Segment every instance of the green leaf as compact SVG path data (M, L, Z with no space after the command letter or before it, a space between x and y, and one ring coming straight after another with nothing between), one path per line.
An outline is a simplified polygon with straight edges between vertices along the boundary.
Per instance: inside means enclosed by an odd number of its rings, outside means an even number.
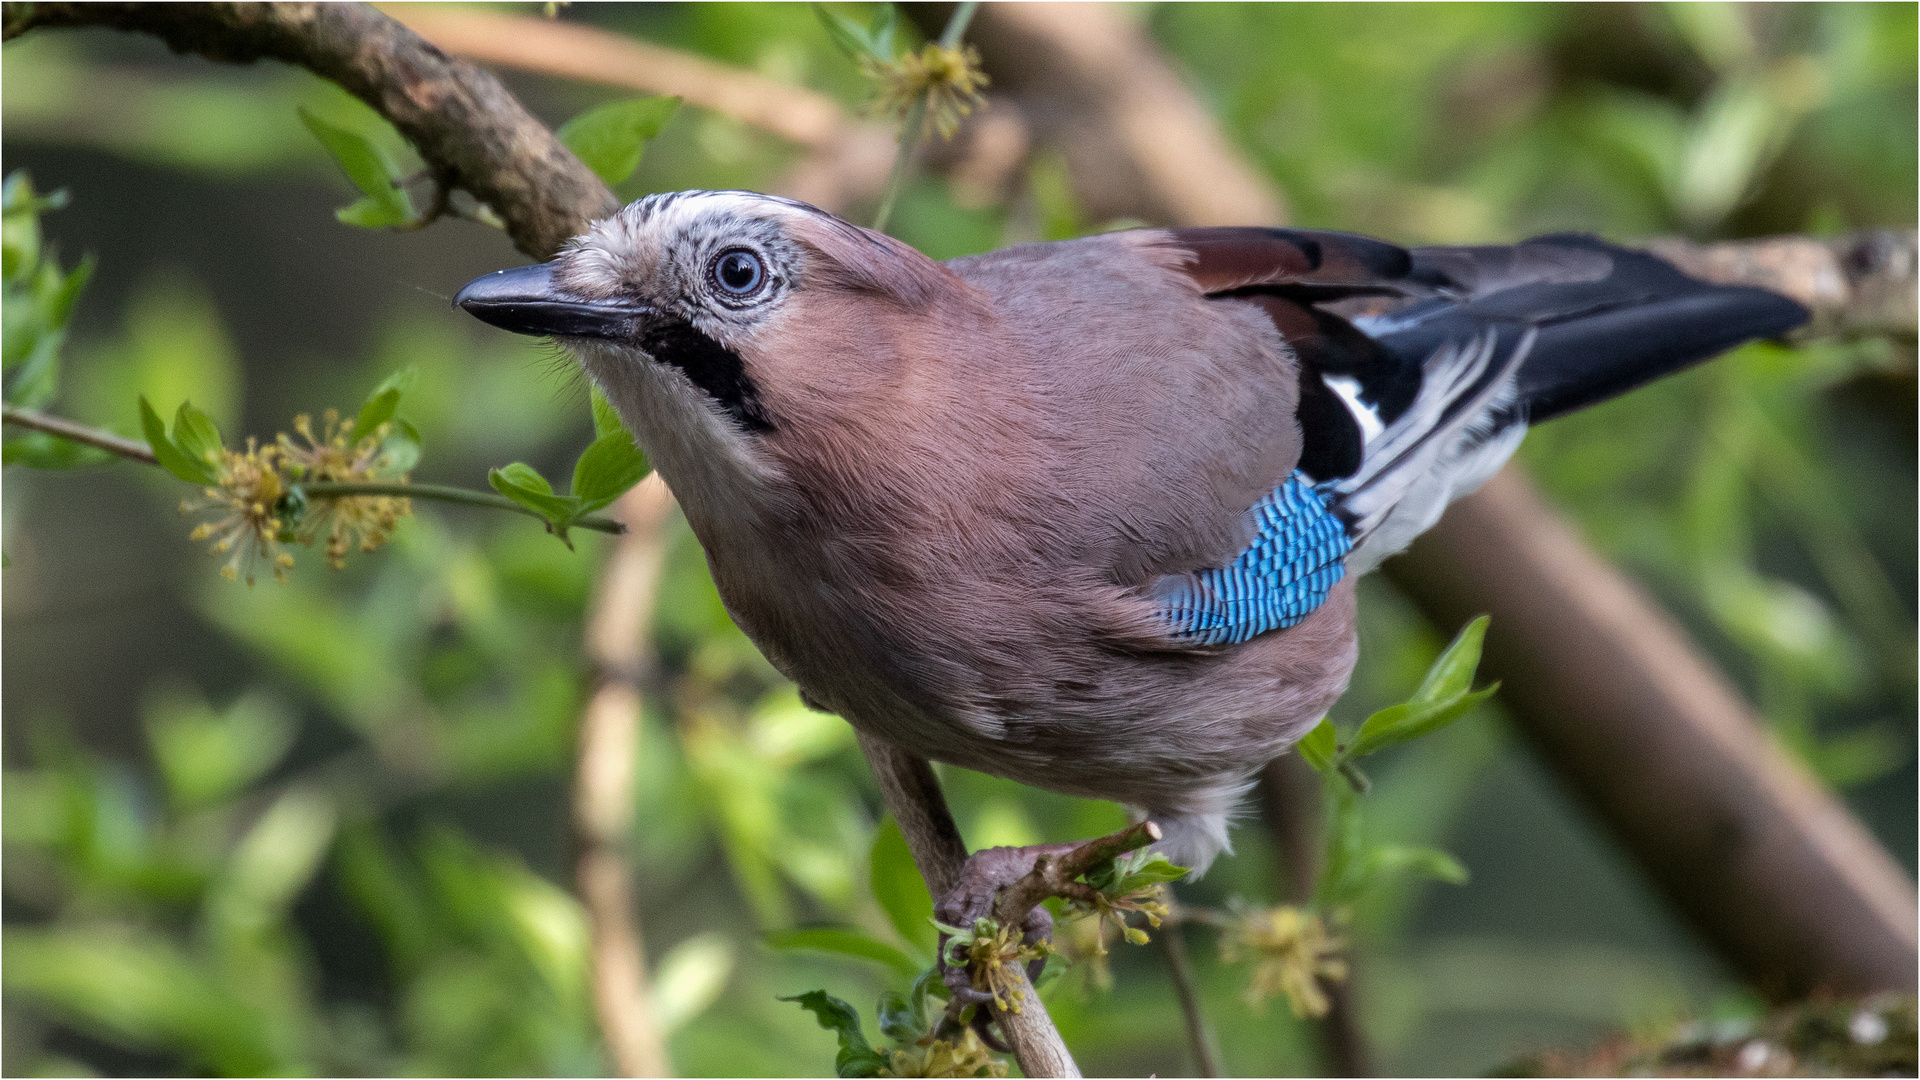
M516 462L502 468L491 469L488 475L489 483L501 494L541 516L556 535L571 548L566 532L580 512L578 501L570 497L553 495L550 483L528 464Z
M89 253L73 270L67 272L55 287L44 296L44 314L49 326L64 327L79 296L89 282L97 265L97 259Z
M419 434L412 424L403 419L394 421L382 445L382 460L377 474L384 478L392 478L411 471L418 463L421 456L421 447Z
M1484 690L1464 694L1436 703L1395 705L1375 713L1364 722L1351 748L1343 754L1341 760L1347 761L1435 733L1470 712L1476 706L1496 694L1500 685L1495 684Z
M762 936L766 944L780 951L809 950L834 953L882 964L909 978L918 975L925 966L899 949L855 928L816 927L792 930L770 931Z
M649 466L646 458L627 431L623 429L600 436L577 459L571 485L571 495L579 502L579 513L588 513L607 506L646 476Z
M188 402L183 402L178 408L170 437L183 455L195 460L205 462L211 467L220 460L223 444L217 427L209 416Z
M937 932L928 921L933 913L933 898L912 859L911 852L895 819L889 814L881 820L870 853L870 880L874 896L903 940L931 954L937 942Z
M1334 757L1337 751L1337 732L1330 718L1323 718L1311 731L1296 744L1296 748L1303 760L1322 774L1332 767Z
M372 228L379 228L410 223L415 216L410 197L398 184L398 170L384 151L362 135L334 125L301 108L299 112L301 119L354 184L367 197L336 212L336 217L344 223Z
M397 410L400 394L397 389L387 389L366 401L356 418L353 432L356 439L364 438L370 434L381 424L391 419Z
M609 103L583 112L565 123L556 134L577 157L609 185L620 183L630 177L641 160L645 144L657 135L681 104L679 97L656 96Z
M600 437L623 429L624 425L606 397L595 387L590 390L590 404L596 437Z
M836 46L857 62L871 60L887 63L894 59L894 38L897 25L897 11L892 3L882 4L872 23L867 25L817 2L813 8Z
M205 486L214 484L218 477L207 461L185 455L168 436L163 423L143 394L139 399L143 431L160 465L178 478L193 484Z
M404 191L396 189L403 203L398 205L391 202L370 197L361 199L337 210L334 215L341 223L368 229L385 229L407 224L414 220L411 202Z
M858 1014L850 1005L818 989L791 997L782 997L778 1000L795 1002L815 1015L821 1027L838 1034L839 1048L836 1057L836 1076L843 1077L877 1077L887 1066L888 1060L872 1049L864 1036Z
M1411 703L1438 702L1456 697L1470 688L1481 656L1485 634L1491 617L1483 614L1462 628L1444 652L1434 663L1411 699Z
M1339 756L1341 763L1439 731L1497 692L1498 684L1480 692L1470 692L1489 618L1483 615L1465 626L1429 670L1420 687L1407 702L1381 710L1366 718L1349 749Z
M1174 882L1184 877L1191 871L1187 868L1176 865L1162 852L1141 850L1131 853L1116 861L1116 866L1121 872L1116 891L1122 895L1155 885Z
M1395 845L1384 845L1374 849L1371 855L1373 873L1410 871L1425 877L1457 885L1465 884L1469 878L1468 870L1449 854L1434 849Z

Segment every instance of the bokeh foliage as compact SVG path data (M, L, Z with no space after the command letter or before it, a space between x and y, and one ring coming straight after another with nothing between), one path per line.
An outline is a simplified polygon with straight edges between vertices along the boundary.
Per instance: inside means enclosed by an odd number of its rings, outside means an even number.
M570 894L564 787L584 684L579 632L605 538L576 531L571 553L526 519L426 507L402 523L390 548L334 576L308 566L288 586L230 587L184 539L177 482L124 463L92 472L6 473L5 1069L10 1072L592 1073L606 1068L586 990L584 916ZM1913 223L1916 196L1914 6L1194 5L1135 8L1235 139L1289 196L1298 224L1361 230L1408 243L1509 240L1552 229L1712 238ZM333 214L357 197L300 117L355 134L400 174L418 161L365 107L303 72L184 61L139 38L40 32L5 47L5 164L72 198L44 222L61 268L97 254L98 277L74 311L52 409L135 436L139 394L167 417L189 396L226 430L270 430L294 412L356 401L391 370L417 368L406 412L429 450L417 478L478 487L487 467L516 459L558 477L596 437L584 391L543 347L467 325L441 298L473 274L521 261L496 234L467 221L396 237L352 234ZM1521 456L1596 545L1644 580L1729 667L1786 742L1848 796L1910 868L1914 838L1914 362L1911 342L1837 341L1793 350L1765 344L1533 433ZM692 537L677 523L653 628L664 678L644 717L635 810L641 913L675 1062L685 1074L830 1074L833 1042L783 996L823 986L862 1004L901 989L929 949L867 774L844 723L806 710L726 618ZM1381 753L1361 827L1373 841L1454 851L1475 875L1465 887L1394 877L1363 895L1353 921L1364 1026L1389 1070L1474 1071L1554 1040L1748 1007L1739 989L1674 926L1482 708L1418 747ZM579 7L566 13L861 102L868 88L805 5ZM1185 1071L1178 1014L1151 952L1117 949L1111 990L1070 974L1048 989L1050 1009L1090 1073ZM735 121L686 108L666 117L615 109L588 126L658 131L637 163L607 154L604 172L625 197L681 187L772 187L796 151ZM980 206L935 177L914 182L895 209L893 231L938 257L1089 230L1061 158L1041 153L1005 202ZM961 828L976 847L1093 836L1123 824L1121 810L948 769ZM1412 693L1444 642L1378 580L1363 586L1363 665L1334 718L1345 726ZM1252 1011L1240 1001L1246 969L1219 963L1194 935L1202 989L1232 1071L1313 1073L1313 1041L1284 1010ZM1251 819L1237 830L1239 853L1182 894L1205 904L1275 895L1269 844ZM514 87L554 126L621 95L568 83L516 78ZM892 948L864 961L816 948L828 926ZM7 296L9 380L19 310Z

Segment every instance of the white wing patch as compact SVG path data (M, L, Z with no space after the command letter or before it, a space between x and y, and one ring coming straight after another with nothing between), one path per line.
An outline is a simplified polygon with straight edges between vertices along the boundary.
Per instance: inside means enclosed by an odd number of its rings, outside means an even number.
M1404 547L1438 520L1448 503L1482 485L1517 449L1526 427L1515 419L1495 428L1514 399L1516 376L1537 335L1531 328L1508 348L1501 348L1499 328L1490 328L1472 338L1446 346L1425 364L1421 388L1410 408L1376 436L1368 432L1361 465L1354 475L1333 485L1336 504L1348 520L1357 545L1347 560L1349 573L1362 574Z
M1363 445L1371 444L1385 429L1376 409L1364 403L1359 396L1362 388L1359 380L1349 375L1322 375L1322 382L1341 399L1361 430Z

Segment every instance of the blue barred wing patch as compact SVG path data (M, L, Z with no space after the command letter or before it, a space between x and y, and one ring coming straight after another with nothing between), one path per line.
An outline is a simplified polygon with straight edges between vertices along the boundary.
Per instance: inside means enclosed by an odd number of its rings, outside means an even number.
M1318 491L1299 471L1253 507L1257 533L1251 545L1226 567L1205 570L1166 581L1159 596L1176 636L1195 644L1237 644L1269 631L1294 625L1320 606L1345 572L1344 559L1352 545L1345 523L1330 508L1329 496Z

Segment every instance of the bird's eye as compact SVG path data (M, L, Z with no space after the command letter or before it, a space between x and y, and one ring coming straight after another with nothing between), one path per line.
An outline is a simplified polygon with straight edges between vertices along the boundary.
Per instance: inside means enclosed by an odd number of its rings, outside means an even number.
M760 258L750 250L736 248L720 253L712 263L710 274L716 287L728 298L747 298L760 291L766 281L766 275Z

